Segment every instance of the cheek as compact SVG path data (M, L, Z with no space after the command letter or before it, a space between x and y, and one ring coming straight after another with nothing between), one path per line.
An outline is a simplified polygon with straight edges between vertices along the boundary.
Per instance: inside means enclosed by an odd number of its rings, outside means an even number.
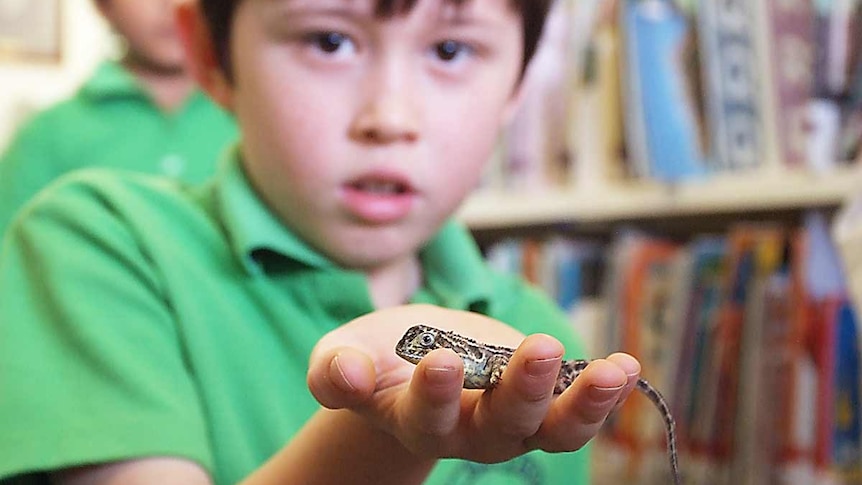
M454 210L476 187L497 146L504 111L508 97L499 94L481 99L464 100L462 109L439 124L446 129L440 132L441 144L444 148L443 159L453 161L449 164L450 170L441 170L441 196L449 200L449 210Z
M242 66L243 79L237 79L234 102L237 117L244 128L244 141L247 151L281 172L286 176L302 177L312 181L319 179L328 164L318 162L329 159L328 153L334 145L332 138L336 136L339 123L337 112L321 102L322 97L310 92L313 85L291 78L290 73L272 72L254 67L267 59L263 58L256 62L248 58L244 62L252 64Z
M435 122L439 128L436 136L444 153L440 155L446 160L454 160L450 165L452 169L463 177L476 172L480 172L495 149L499 134L502 112L497 103L488 104L473 102L465 100L461 108L447 116L440 116Z
M115 21L118 25L118 29L140 48L144 50L148 49L156 49L158 44L166 43L166 39L161 30L172 26L174 21L172 16L168 17L163 14L160 7L147 5L148 2L140 2L140 5L131 5L118 9Z

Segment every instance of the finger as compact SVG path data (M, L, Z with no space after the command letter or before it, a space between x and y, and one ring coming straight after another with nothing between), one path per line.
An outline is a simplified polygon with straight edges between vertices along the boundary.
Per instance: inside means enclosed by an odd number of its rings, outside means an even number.
M463 383L463 363L456 353L448 349L438 349L425 356L415 369L400 410L400 419L406 435L410 437L408 445L416 452L429 456L437 457L452 451L445 451L451 444L448 437L454 434L459 424L461 404L460 400Z
M373 363L369 357L360 351L346 347L329 350L313 356L311 360L307 377L307 384L314 397L325 407L332 409L350 408L365 402L371 397L376 385L376 375Z
M502 377L502 382L490 393L485 394L477 410L476 421L480 434L484 434L491 445L496 444L511 446L513 442L523 447L523 440L535 434L541 425L550 405L564 350L560 342L550 336L537 334L531 336L524 340L512 357Z
M641 367L639 362L631 355L624 353L616 353L609 356L607 360L619 366L625 373L627 377L627 381L625 386L620 395L616 404L611 412L617 411L623 404L634 389L640 376Z
M553 452L577 450L596 435L607 417L618 401L628 381L625 371L615 363L605 359L598 359L591 362L573 383L552 405L538 433L530 443L544 450Z

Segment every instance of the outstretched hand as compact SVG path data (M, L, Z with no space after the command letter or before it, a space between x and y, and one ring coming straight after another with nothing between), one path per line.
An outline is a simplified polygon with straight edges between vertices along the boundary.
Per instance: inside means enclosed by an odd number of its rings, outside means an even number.
M425 305L410 305L375 312L359 318L326 335L312 353L308 378L309 389L323 406L333 409L351 409L395 437L416 456L432 458L454 457L489 463L504 461L534 449L556 452L577 450L595 436L605 419L631 392L640 371L639 363L629 355L619 353L592 362L563 394L553 397L553 389L564 351L560 342L550 336L538 334L526 338L511 327L482 315ZM425 323L458 332L484 342L517 347L499 385L492 391L462 390L463 366L461 359L451 350L443 349L430 353L415 367L397 356L393 349L405 330L416 323Z

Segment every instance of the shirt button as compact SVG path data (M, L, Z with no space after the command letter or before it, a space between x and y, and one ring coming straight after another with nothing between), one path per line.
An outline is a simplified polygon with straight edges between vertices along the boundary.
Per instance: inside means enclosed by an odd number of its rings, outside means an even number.
M180 155L174 154L167 154L162 159L160 165L162 173L167 176L177 178L183 174L186 164L184 159Z

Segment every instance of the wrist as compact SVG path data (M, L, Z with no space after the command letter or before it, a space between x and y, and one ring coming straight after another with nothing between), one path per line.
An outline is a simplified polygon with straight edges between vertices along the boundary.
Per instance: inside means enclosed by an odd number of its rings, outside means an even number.
M376 474L368 479L352 482L357 483L382 484L387 483L398 484L423 483L436 463L438 459L417 455L411 451L396 437L355 412L347 410L322 410L321 413L333 413L332 418L337 425L341 454L354 456L358 463L372 463Z
M284 483L349 483L359 485L398 485L423 483L437 460L418 456L412 453L396 438L353 411L321 409L311 418L290 443L245 481L245 485Z

